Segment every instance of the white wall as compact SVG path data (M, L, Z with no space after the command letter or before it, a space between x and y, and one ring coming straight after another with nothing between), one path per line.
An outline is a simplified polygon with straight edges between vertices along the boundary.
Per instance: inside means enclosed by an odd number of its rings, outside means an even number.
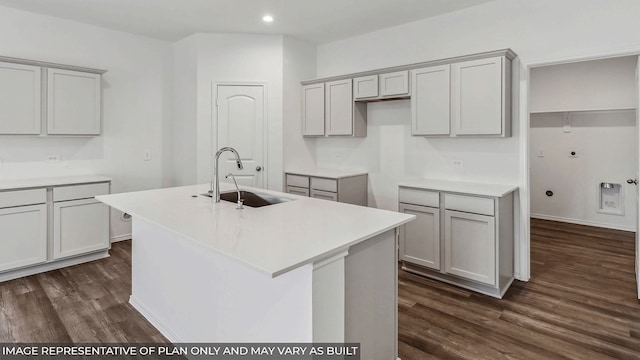
M316 68L316 47L308 43L288 37L284 37L283 78L283 117L284 121L283 132L283 156L285 167L294 168L306 168L315 164L316 160L315 151L315 138L302 138L302 123L301 118L302 110L301 87L300 82L314 77Z
M103 135L96 137L72 138L55 138L0 136L0 179L85 174L102 174L113 178L112 187L113 193L161 187L167 181L164 177L168 172L162 167L166 155L163 140L165 128L171 121L171 72L172 68L171 47L168 43L60 19L0 7L0 55L65 64L103 69L108 71L104 76L104 100ZM118 236L130 233L130 224L122 222L118 212L112 210L112 235ZM61 155L62 162L57 163L45 163L43 159L50 154ZM143 162L143 152L147 149L152 152L153 161Z
M637 150L638 146L635 114L634 110L620 111L578 112L570 113L570 132L564 129L564 113L550 113L532 114L530 134L531 194L531 212L533 217L626 230L635 232L636 214L636 198L634 185L626 184L626 179L634 177L637 172L638 160ZM622 188L622 205L623 215L614 215L597 212L599 204L599 185L602 181L620 184ZM549 197L544 193L548 190L553 191L553 196ZM570 151L576 151L577 157L569 157Z
M524 65L530 64L635 51L640 52L640 24L635 14L640 13L640 2L629 0L616 1L615 6L600 0L529 1L525 0L498 0L486 4L318 46L317 76L322 77L451 57L506 48L514 50ZM451 177L473 180L515 183L521 185L519 204L523 216L518 215L522 227L516 225L519 239L516 245L516 277L528 280L528 225L528 188L526 151L528 120L525 116L514 122L513 137L506 139L423 139L408 136L410 118L408 103L391 102L369 105L368 134L366 139L317 139L318 166L343 167L364 164L371 170L370 188L373 204L392 209L396 207L396 179L407 176ZM523 99L527 96L527 77L525 72L520 80ZM452 159L464 160L464 168L460 171L453 168L450 163ZM526 103L522 102L521 114L526 114Z

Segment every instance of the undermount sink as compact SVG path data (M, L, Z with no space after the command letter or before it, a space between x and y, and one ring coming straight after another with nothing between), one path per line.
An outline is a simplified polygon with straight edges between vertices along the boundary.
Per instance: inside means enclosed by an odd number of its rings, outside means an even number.
M261 193L257 193L241 190L240 192L240 196L245 206L253 207L256 208L290 201L293 199L281 198L270 195ZM223 200L235 203L237 203L237 191L230 192L220 193L220 199ZM203 194L203 195L211 197L211 195L207 194Z

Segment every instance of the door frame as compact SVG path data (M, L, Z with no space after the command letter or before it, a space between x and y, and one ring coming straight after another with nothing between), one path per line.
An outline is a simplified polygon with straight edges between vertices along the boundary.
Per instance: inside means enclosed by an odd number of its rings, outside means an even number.
M210 135L212 148L210 152L213 156L219 147L217 141L217 133L218 125L217 108L218 86L261 86L263 90L263 119L264 119L262 135L263 139L263 162L265 170L263 170L262 187L264 189L269 189L269 180L268 171L270 168L269 154L268 149L269 145L268 138L269 121L268 112L268 83L265 81L212 81L211 114L211 133ZM213 180L213 161L211 161L211 177Z
M616 52L611 52L595 53L588 55L541 60L525 63L521 63L520 90L520 94L519 98L520 104L520 135L522 139L520 149L520 172L521 176L520 199L521 206L520 233L520 239L519 244L515 248L517 252L516 256L520 266L514 270L520 276L516 276L519 280L528 281L531 275L531 268L530 217L531 210L530 205L531 201L530 182L530 168L529 161L530 151L529 147L530 139L530 125L529 102L530 78L530 70L534 68L553 65L558 65L586 61L628 56L640 56L640 48ZM637 122L636 127L640 126ZM636 109L637 113L640 109ZM640 221L636 218L636 222Z

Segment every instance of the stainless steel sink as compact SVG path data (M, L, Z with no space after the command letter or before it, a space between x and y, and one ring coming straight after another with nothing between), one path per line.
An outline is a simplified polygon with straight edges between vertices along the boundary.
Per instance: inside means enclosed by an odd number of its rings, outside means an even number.
M281 198L270 195L261 193L257 193L241 190L240 195L244 205L255 208L291 201L293 199ZM237 203L237 191L230 192L220 193L220 199L226 201ZM205 196L211 197L211 194L202 194Z

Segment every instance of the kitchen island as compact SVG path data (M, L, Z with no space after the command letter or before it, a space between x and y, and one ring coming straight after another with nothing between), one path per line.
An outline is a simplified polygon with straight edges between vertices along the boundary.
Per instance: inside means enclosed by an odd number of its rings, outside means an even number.
M217 203L202 195L208 191L208 185L191 186L100 196L96 199L131 215L133 219L132 266L132 292L130 303L172 342L342 342L361 343L361 358L397 359L397 228L413 219L411 215L251 188L244 189L291 200L265 207L236 209L237 204L224 201ZM221 191L236 191L230 184L221 183Z

